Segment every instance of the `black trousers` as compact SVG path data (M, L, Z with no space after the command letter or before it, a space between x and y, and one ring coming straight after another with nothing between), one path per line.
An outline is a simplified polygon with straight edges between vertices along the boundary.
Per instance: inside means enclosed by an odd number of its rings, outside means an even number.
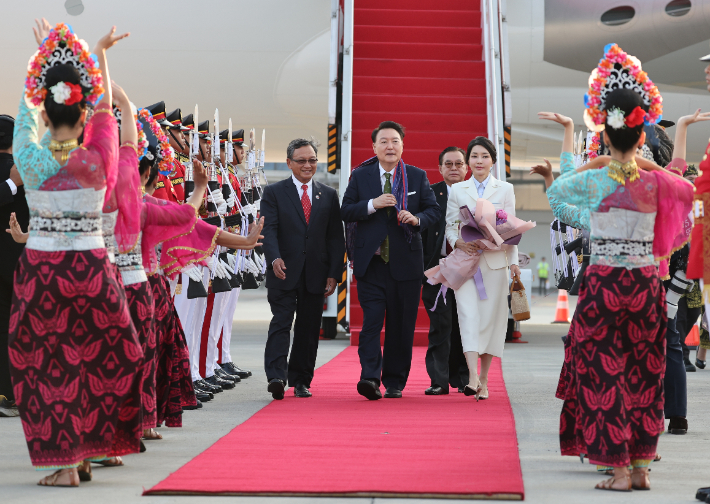
M540 295L547 294L547 278L541 278L540 276L539 281L539 293Z
M664 410L665 418L669 418L678 416L683 417L687 417L687 380L680 335L676 328L676 319L669 319L667 324L666 341L666 370L664 378Z
M425 360L427 371L431 380L431 386L438 386L446 389L450 385L456 388L461 388L468 384L469 378L469 373L462 347L454 290L448 289L445 296L440 296L437 303L436 299L441 286L424 283L422 290L422 300L430 320L430 327L428 337L429 342ZM431 311L436 301L436 310Z
M324 291L316 294L309 292L306 287L305 274L302 273L296 288L291 290L268 289L267 297L272 313L264 355L265 369L267 379L280 379L292 386L300 384L310 387L314 374L324 300ZM295 312L296 318L293 328L293 341L289 357L290 334Z
M358 352L362 369L360 378L382 382L386 388L395 388L401 390L405 388L411 366L413 340L421 289L421 280L396 281L392 276L389 265L384 263L377 254L372 259L363 277L357 277L358 298L364 314L363 327L359 337ZM384 353L380 345L380 335L384 323L385 330Z
M9 321L12 302L13 290L13 282L0 275L0 395L4 395L9 401L14 401L14 394L10 374L8 349L9 327Z
M686 337L697 320L701 313L702 308L688 308L687 303L687 296L680 297L678 304L678 309L676 319L676 327L680 337L680 342L684 359L689 361L689 355L690 351L685 342Z

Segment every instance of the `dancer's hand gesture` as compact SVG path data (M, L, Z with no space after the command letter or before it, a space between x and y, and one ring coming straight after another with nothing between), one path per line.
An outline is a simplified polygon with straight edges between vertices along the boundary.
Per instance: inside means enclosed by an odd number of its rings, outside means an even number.
M44 17L41 21L35 18L35 22L38 26L32 28L38 46L42 44L43 40L48 37L50 30L51 32L52 27Z
M543 120L547 120L551 121L556 122L564 126L573 126L573 120L566 116L557 113L551 112L538 112L538 118Z
M101 38L96 44L94 49L94 53L105 51L115 45L119 41L129 36L130 34L129 32L119 35L115 35L116 29L114 25L106 36Z
M697 109L694 114L683 116L678 120L678 125L689 125L698 122L706 121L710 120L710 112L701 113L701 109Z

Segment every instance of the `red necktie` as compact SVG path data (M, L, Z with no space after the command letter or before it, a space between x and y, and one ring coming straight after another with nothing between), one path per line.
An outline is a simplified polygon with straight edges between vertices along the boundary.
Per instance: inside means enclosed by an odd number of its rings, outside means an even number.
M448 241L447 239L446 242L446 254L447 256L451 254L453 251L452 247L451 246Z
M307 224L309 224L310 215L311 211L311 202L308 196L308 187L305 183L302 186L303 192L303 196L302 194L301 201L306 221Z

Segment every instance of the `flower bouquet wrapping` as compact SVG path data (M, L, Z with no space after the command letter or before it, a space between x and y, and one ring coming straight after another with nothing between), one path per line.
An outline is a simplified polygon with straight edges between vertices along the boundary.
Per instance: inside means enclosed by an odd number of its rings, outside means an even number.
M502 251L504 245L517 245L520 241L522 234L536 226L535 222L522 220L513 216L509 216L504 210L496 211L492 203L479 197L473 214L467 205L460 207L460 218L462 225L460 231L460 236L466 243L475 242L482 250L477 254L470 255L461 249L456 249L446 257L440 260L440 264L424 272L430 285L442 284L441 293L445 293L447 288L458 290L467 280L474 278L481 299L487 299L483 282L482 276L479 270L480 254L484 251Z

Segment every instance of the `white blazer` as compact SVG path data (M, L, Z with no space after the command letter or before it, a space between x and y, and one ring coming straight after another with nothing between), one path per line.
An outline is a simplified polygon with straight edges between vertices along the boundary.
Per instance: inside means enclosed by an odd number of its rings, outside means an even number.
M475 210L478 194L477 189L472 177L469 179L452 185L448 200L446 216L446 238L453 249L459 234L459 208L464 205L468 205L471 210ZM499 180L491 176L482 197L492 203L496 210L503 209L509 215L515 216L515 197L513 184ZM504 245L502 251L484 252L483 257L490 269L494 270L504 268L513 264L518 265L518 250L517 245Z

